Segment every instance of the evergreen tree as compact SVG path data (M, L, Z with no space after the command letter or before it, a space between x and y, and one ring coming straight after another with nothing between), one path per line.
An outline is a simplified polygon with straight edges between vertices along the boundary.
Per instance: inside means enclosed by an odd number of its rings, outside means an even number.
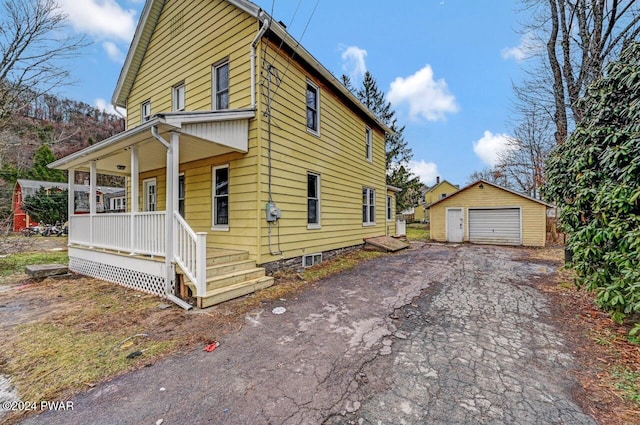
M361 88L354 92L357 98L382 122L392 130L394 134L387 134L385 139L386 153L387 184L403 189L396 197L398 211L413 207L418 203L421 182L418 177L412 174L408 167L412 157L412 152L403 134L405 127L398 124L391 103L386 100L385 95L378 87L376 82L371 73L367 71L364 76ZM346 87L350 88L350 79L343 75L342 80Z
M22 209L30 215L35 221L48 224L54 224L58 222L65 222L68 218L68 190L48 190L44 188L40 188L34 195L28 196L23 200Z
M26 174L29 179L45 181L64 182L67 180L64 172L59 170L50 169L46 166L50 163L55 161L56 159L48 145L42 144L36 151L34 155L33 166L31 170Z
M623 51L619 60L611 63L607 68L605 77L590 86L579 106L584 110L584 116L568 139L555 148L546 164L547 183L543 187L543 196L560 207L561 228L568 233L568 246L573 252L572 265L576 272L578 284L596 292L599 305L612 312L614 320L620 321L627 315L640 312L640 147L639 139L640 123L640 43L632 43ZM640 323L633 332L640 333Z

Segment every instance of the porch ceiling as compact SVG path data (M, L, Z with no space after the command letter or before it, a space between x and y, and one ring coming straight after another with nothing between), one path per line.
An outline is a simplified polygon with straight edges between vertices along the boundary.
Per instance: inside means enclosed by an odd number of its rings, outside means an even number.
M179 162L183 163L232 152L248 152L248 120L254 116L254 111L236 111L216 114L188 113L180 113L160 115L149 122L114 136L104 141L63 158L49 165L49 167L66 170L73 169L84 171L89 171L91 161L96 161L97 173L115 175L130 175L131 167L131 147L136 146L138 150L139 173L165 167L167 159L167 148L153 137L151 129L156 127L160 136L169 143L173 132L179 133Z

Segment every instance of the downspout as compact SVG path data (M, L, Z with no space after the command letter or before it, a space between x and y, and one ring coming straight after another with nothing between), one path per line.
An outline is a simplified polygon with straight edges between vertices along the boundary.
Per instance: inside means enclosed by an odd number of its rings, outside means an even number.
M268 29L270 25L270 20L267 14L260 10L258 15L258 19L263 21L262 25L255 37L251 43L251 108L254 109L256 108L256 63L256 47L258 42L262 37Z
M173 242L173 216L169 216L170 211L167 211L165 220L165 262L166 272L165 297L186 310L192 309L191 305L169 292L169 282L174 279L175 273L173 267L173 247L171 246ZM171 159L173 155L173 150L171 144L164 139L159 133L157 128L155 125L151 127L152 136L164 146L167 148L167 154ZM173 196L172 193L167 193L166 196ZM167 161L167 165L173 161ZM169 182L167 180L167 186L169 186Z

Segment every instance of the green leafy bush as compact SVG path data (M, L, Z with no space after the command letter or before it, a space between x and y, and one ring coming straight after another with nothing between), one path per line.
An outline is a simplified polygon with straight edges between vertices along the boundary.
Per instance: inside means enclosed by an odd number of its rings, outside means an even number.
M596 292L599 306L612 312L613 319L620 322L629 314L640 312L640 43L631 43L623 51L618 61L611 63L607 68L605 76L591 86L581 101L585 113L568 139L554 150L546 165L547 184L543 187L544 198L559 205L561 227L568 235L568 246L573 252L572 266L577 272L578 284Z

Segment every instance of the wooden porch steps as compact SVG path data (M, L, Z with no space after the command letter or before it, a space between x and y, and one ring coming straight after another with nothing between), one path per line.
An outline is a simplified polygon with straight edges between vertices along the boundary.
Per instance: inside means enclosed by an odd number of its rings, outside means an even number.
M273 277L265 276L265 268L257 267L254 261L249 260L249 254L245 251L226 250L208 248L207 253L207 277L206 294L202 297L197 297L198 308L204 308L266 288L272 285L274 281ZM187 285L191 288L192 292L196 292L195 284L183 276Z
M219 303L251 293L271 286L274 281L273 277L267 276L262 277L242 282L208 291L204 297L198 297L198 308L204 308L209 307Z

